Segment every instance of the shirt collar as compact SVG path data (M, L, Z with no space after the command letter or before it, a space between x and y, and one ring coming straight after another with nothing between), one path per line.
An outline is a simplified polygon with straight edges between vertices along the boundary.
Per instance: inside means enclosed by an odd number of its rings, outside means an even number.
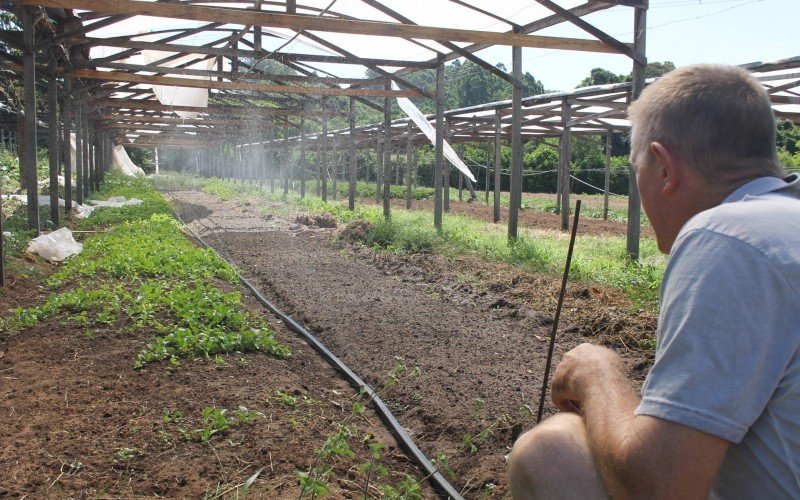
M790 186L796 186L800 185L800 174L794 173L783 179L772 177L760 177L740 187L724 199L722 203L727 203L740 201L747 196L758 196Z

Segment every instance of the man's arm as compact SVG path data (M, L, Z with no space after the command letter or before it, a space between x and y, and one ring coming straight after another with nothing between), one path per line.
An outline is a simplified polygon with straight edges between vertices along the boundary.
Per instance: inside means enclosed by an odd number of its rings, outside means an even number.
M556 406L563 411L578 411L583 417L592 454L599 468L605 487L613 498L706 498L729 445L728 441L670 421L643 415L633 415L639 400L625 376L620 358L612 350L589 344L583 344L565 354L554 375L552 394Z

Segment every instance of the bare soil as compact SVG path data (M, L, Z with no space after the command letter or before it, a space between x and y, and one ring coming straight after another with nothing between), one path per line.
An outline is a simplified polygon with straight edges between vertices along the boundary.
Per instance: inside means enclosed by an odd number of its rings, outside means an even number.
M405 377L381 394L414 440L429 457L444 456L443 471L466 498L507 497L505 457L518 434L533 425L561 277L522 273L509 266L469 259L449 259L428 255L401 256L376 252L338 237L343 228L331 227L330 219L297 214L284 219L261 213L257 201L224 203L202 192L168 193L184 221L244 274L269 299L319 337L344 362L377 390L383 387L397 359L421 370L418 377ZM261 354L227 355L228 366L219 370L208 360L185 361L177 370L162 364L134 372L134 356L149 341L149 332L128 333L120 324L89 332L57 317L19 333L0 333L0 412L6 424L0 428L0 496L142 496L195 497L219 492L232 497L252 474L262 471L251 492L262 498L296 498L300 490L294 470L308 470L320 445L350 413L355 395L328 365L281 323L270 320L278 340L291 346L292 358L281 361ZM584 341L603 343L620 351L634 385L640 385L652 359L649 353L628 349L626 339L654 333L654 315L634 312L623 293L605 287L570 284L556 344L556 360L567 350ZM182 439L180 428L197 429L205 406L234 409L243 406L263 412L265 417L203 444ZM394 485L406 472L422 478L369 409L354 425L390 446L381 461L393 474L385 481ZM34 280L16 274L0 296L0 311L41 303L45 293ZM355 462L334 464L333 498L363 497L363 484L354 484L353 463L368 460L365 444ZM491 206L453 203L453 209L481 218L491 218ZM555 227L551 214L526 212L521 225ZM276 390L298 397L299 404L291 407L277 401ZM162 417L164 409L182 411L183 420L167 423ZM248 308L267 314L256 301L248 298ZM581 231L606 231L588 224ZM425 487L423 497L434 497L432 489ZM625 231L622 223L608 231ZM36 264L46 274L50 265Z

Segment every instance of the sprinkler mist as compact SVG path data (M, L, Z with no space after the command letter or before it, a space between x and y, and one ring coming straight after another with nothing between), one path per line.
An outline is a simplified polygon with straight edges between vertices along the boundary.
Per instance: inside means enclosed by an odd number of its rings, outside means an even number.
M552 332L551 333L542 386L536 420L537 425L541 421L547 392L547 388L552 361L555 341L568 278L576 236L581 206L581 200L577 200L575 205L574 218L568 250L564 272L555 315Z

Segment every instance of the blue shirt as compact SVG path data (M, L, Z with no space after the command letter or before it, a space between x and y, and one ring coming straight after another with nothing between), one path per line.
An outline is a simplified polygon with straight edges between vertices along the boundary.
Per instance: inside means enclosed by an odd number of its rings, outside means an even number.
M721 205L697 214L681 228L670 254L661 289L661 306L655 363L642 388L642 401L635 413L676 422L732 442L711 491L711 498L800 498L800 177L796 174L784 180L772 177L757 178L729 195Z

